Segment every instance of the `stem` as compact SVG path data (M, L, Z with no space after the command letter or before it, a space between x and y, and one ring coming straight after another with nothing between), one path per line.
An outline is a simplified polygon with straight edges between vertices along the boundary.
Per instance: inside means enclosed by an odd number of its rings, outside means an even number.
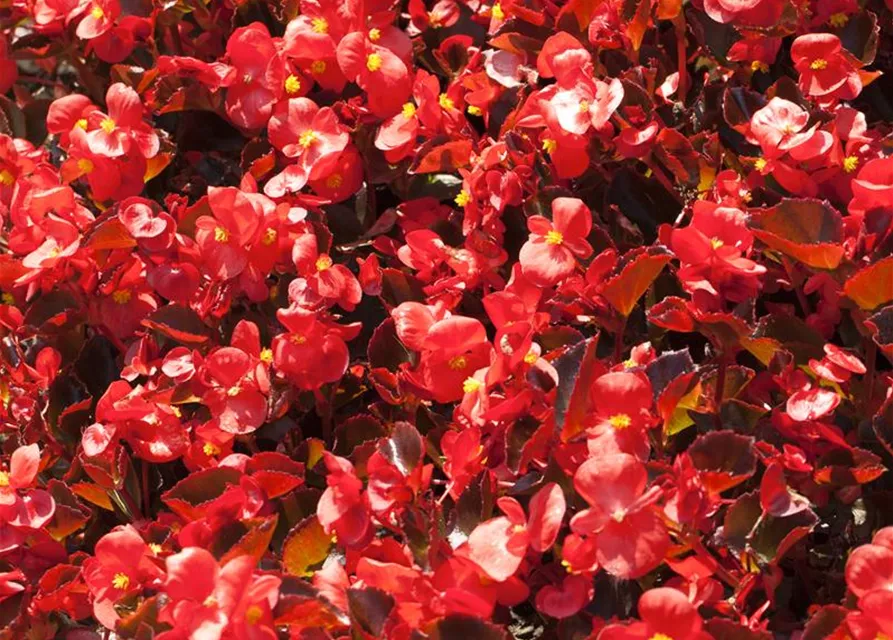
M141 477L142 503L142 512L147 520L150 518L150 503L149 480L149 468L146 460L141 460Z
M614 359L615 363L621 362L623 350L623 338L628 320L628 316L624 316L615 338L614 353Z
M677 53L677 69L679 76L679 83L677 93L678 98L680 102L684 102L688 91L687 58L686 49L686 25L684 9L680 8L679 14L673 20L676 35Z
M721 412L728 361L724 354L721 354L719 359L716 386L714 393L714 402L716 411L715 416L715 423L717 428L721 428L722 424Z
M812 313L810 304L801 286L796 282L793 265L791 261L785 257L783 260L784 267L793 288L797 296L798 301L805 318L808 318Z
M734 589L738 588L740 581L726 569L719 562L704 546L697 534L693 534L686 536L686 542L699 557L706 561L709 565L715 569L716 575L728 585Z

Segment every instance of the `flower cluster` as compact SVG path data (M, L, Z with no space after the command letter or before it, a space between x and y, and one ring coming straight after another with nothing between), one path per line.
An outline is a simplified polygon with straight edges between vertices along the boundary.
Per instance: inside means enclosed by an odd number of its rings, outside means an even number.
M886 640L893 635L893 339L893 5L876 0L600 0L2 0L0 4L0 640L323 640L335 638L677 640Z

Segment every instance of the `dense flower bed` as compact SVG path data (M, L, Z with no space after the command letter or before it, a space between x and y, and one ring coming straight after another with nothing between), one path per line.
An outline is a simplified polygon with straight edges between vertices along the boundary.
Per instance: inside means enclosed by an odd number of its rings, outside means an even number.
M873 0L299 0L1 0L0 13L0 639L260 640L281 638L702 640L887 640L893 632L893 329L893 4Z

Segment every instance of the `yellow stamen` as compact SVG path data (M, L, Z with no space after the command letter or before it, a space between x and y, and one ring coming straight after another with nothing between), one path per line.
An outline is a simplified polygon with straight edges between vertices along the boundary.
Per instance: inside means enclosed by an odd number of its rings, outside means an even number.
M374 72L379 71L381 67L383 62L381 56L377 53L372 53L367 56L366 63L366 67L370 72Z
M380 29L376 28L372 28L369 32L368 36L370 41L375 42L381 39L381 33Z
M542 141L542 148L546 153L553 154L557 148L558 145L556 139L547 138Z
M255 604L247 608L245 612L245 619L248 624L253 626L256 625L263 615L263 611L260 606Z
M301 89L301 83L299 78L293 74L290 74L285 81L284 86L286 93L291 94L289 95L298 93Z
M657 633L650 637L649 640L673 640L673 638L667 635L661 633Z
M95 166L91 160L87 158L82 158L77 161L77 166L82 174L89 174L94 170Z
M228 242L229 238L229 234L228 230L221 226L217 226L214 231L214 240L220 243L224 243Z
M302 345L307 342L307 338L302 334L291 334L290 340L293 344L298 345Z
M813 60L809 67L813 70L823 70L827 68L828 62L824 59L821 58Z
M123 305L127 303L132 299L132 292L128 289L121 289L113 292L112 295L113 300L116 304Z
M260 360L265 363L268 364L272 363L273 359L273 350L269 348L265 348L261 350L260 356Z
M234 385L227 390L227 396L231 397L235 397L239 395L241 392L241 387L238 385Z
M326 62L322 60L316 60L311 64L310 69L313 75L320 75L325 73L327 66Z
M550 245L561 245L563 242L563 234L555 229L548 231L545 237L546 243Z
M613 428L617 430L621 430L625 429L629 427L631 423L631 417L627 414L615 414L609 418L609 422Z
M269 246L275 242L278 237L278 233L276 229L269 226L265 231L262 238L262 242L265 246Z
M154 555L158 555L162 551L162 547L160 544L156 543L149 543L148 546Z
M299 137L299 144L306 149L310 147L318 138L317 132L308 129L301 133Z
M84 130L86 130L88 125L88 122L86 118L82 118L78 120L77 120L75 124L75 126L76 126Z
M101 20L105 15L104 11L99 5L94 5L91 11L91 16L96 20Z
M832 14L829 19L830 24L835 27L842 27L846 25L849 20L849 16L842 12L837 12L839 13Z
M208 456L215 456L222 452L217 446L210 442L206 442L202 448L204 454Z
M0 172L0 184L7 186L11 186L15 182L15 178L11 172L5 169Z
M466 356L456 356L449 360L448 365L450 369L458 371L467 368L468 362Z
M339 173L334 173L326 179L326 186L333 189L337 189L341 187L343 183L343 176Z
M311 20L311 27L314 32L320 34L327 34L329 30L329 26L327 20L321 17L318 17Z
M0 471L0 487L8 487L10 483L9 480L9 476L7 472Z
M505 19L505 13L500 4L497 3L492 6L491 13L492 17L497 20L501 20Z
M105 133L109 134L113 132L116 126L116 124L114 120L106 116L100 123L100 127Z
M467 394L473 393L479 390L482 385L481 382L469 376L463 383L463 392Z
M455 197L455 203L460 207L464 207L468 205L471 201L471 196L467 191L463 190Z
M764 73L768 72L769 68L767 64L760 61L756 60L751 63L751 70L754 72L760 72Z
M11 305L15 303L15 299L12 294L7 292L3 292L0 296L0 300L3 304L7 305Z
M711 246L714 250L718 249L724 245L724 243L721 239L717 238L711 238L710 242Z
M590 105L589 101L584 99L585 100L581 100L578 106L578 109L581 114L583 113L587 113L589 111Z
M315 263L316 271L325 271L333 265L333 261L329 255L323 254L318 257Z
M408 102L402 106L402 114L404 118L409 119L415 116L417 110L415 104Z
M859 161L858 157L854 156L847 156L843 162L843 168L846 173L851 173L855 171L858 166Z
M440 94L438 100L439 104L443 109L447 110L451 110L455 108L455 102L449 97L445 94Z
M538 361L539 357L537 353L533 351L529 351L524 357L523 359L526 364L531 365L535 364Z
M759 158L755 161L754 166L756 170L761 172L764 170L768 163L767 162L764 158Z
M471 115L476 116L480 116L484 113L480 107L474 105L470 105L467 108L467 112Z
M130 583L130 577L120 571L113 576L112 585L115 589L126 590Z

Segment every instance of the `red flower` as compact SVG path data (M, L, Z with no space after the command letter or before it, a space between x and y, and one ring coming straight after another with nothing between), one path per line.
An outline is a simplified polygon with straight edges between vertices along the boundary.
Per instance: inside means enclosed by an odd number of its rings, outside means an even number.
M323 457L328 473L326 477L327 487L320 498L317 507L317 516L327 534L335 534L342 545L360 547L367 543L373 534L367 501L363 489L363 483L357 476L353 466L348 460L326 452Z
M664 638L694 640L709 640L713 637L702 630L703 622L697 610L681 592L672 588L656 588L647 591L640 597L637 606L639 615L642 621L627 626L611 625L605 628L599 635L599 640L663 640Z
M87 126L86 143L91 152L106 157L115 158L135 151L145 158L151 158L158 154L160 144L158 136L152 128L143 121L143 106L136 91L122 83L115 83L110 86L106 94L106 101L109 110L108 115L98 110L91 111L87 118Z
M213 188L208 189L208 200L213 216L200 216L196 221L196 241L201 251L204 265L212 277L222 280L230 280L240 275L248 264L249 258L248 250L254 242L260 228L261 220L275 209L275 204L262 194L247 193L233 187Z
M639 374L628 372L611 372L597 378L590 391L595 407L591 426L587 428L588 447L592 456L608 456L618 453L630 454L643 461L647 459L650 449L647 430L656 422L650 413L653 401L651 386L647 378Z
M115 21L121 13L121 8L118 0L91 0L87 2L79 2L75 12L84 14L76 30L76 35L83 39L94 39L106 33L114 27ZM69 20L73 16L69 14Z
M292 257L299 275L306 280L308 288L330 305L337 304L349 312L362 300L362 290L357 279L345 265L335 263L327 253L320 253L318 249L318 237L312 234L305 234L298 237L293 246Z
M277 51L276 46L266 27L261 22L255 22L247 26L235 30L230 37L226 49L230 64L236 69L227 90L226 101L226 113L236 125L248 129L255 129L264 126L270 118L272 111L277 99L283 90L285 80L284 65Z
M202 402L208 406L218 428L226 432L240 435L252 432L265 422L267 413L267 399L265 394L269 389L269 384L264 367L258 358L259 354L250 355L237 347L223 347L212 352L205 360L202 372L205 381L210 388L202 395Z
M96 544L94 556L85 561L83 567L84 579L93 597L93 611L96 618L101 624L110 629L115 629L119 616L114 607L115 603L125 595L138 592L144 587L154 587L164 577L164 573L156 563L154 554L135 528L131 525L123 525L116 528L101 538Z
M310 180L319 180L328 177L349 140L348 132L340 123L333 110L328 107L320 108L309 98L294 98L277 104L269 125L270 142L288 158L295 159L295 163L289 165L279 174L270 180L265 187L265 192L272 197L280 197L286 193L299 191Z
M804 35L797 38L791 48L791 57L800 76L799 82L801 89L809 96L824 99L851 100L858 96L862 89L862 81L859 71L861 63L842 47L840 40L836 35L825 33Z
M616 454L609 457L588 459L575 473L573 485L591 507L576 514L570 522L575 533L594 537L598 562L612 575L622 578L635 578L648 573L662 562L670 543L665 527L651 506L660 496L660 489L654 487L646 491L647 475L644 465L628 454Z
M583 202L576 198L558 197L552 203L552 222L541 216L531 216L526 223L530 232L528 240L521 249L519 258L523 275L539 286L552 286L572 274L576 266L576 258L588 258L592 253L592 249L586 239L592 229L592 214Z
M356 83L366 92L370 111L380 118L387 118L399 112L410 96L412 85L411 76L404 61L392 50L378 44L379 38L374 39L361 32L353 32L342 39L337 48L337 58L339 66L346 77Z
M320 318L316 313L293 308L277 312L277 317L289 332L276 336L273 340L272 349L275 368L286 376L294 384L302 389L315 389L326 383L338 381L348 369L349 355L345 340L351 340L357 333L360 327L343 327Z
M704 292L711 298L724 298L734 302L742 302L755 296L761 285L759 278L766 272L766 268L745 257L752 249L753 237L746 225L746 216L742 211L703 201L696 201L691 223L687 228L672 230L671 247L682 263L677 275L691 292Z
M0 471L0 553L7 553L17 548L25 541L26 537L45 526L53 517L56 507L53 497L45 491L31 488L35 481L40 466L40 453L37 443L17 448L10 457L9 471Z

